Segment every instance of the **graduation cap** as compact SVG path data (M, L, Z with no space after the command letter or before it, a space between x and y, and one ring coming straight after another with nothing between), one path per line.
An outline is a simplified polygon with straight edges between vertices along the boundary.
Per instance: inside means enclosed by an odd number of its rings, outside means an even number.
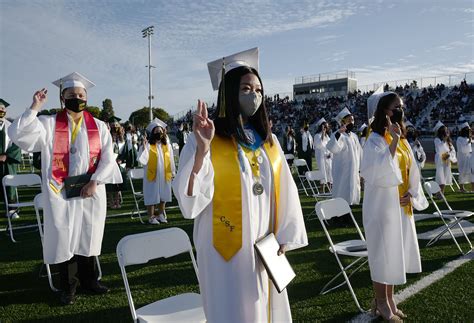
M221 82L225 81L225 74L233 69L241 66L245 66L253 68L259 71L259 51L258 46L229 56L224 57L208 63L208 69L210 76L213 90L219 90ZM220 99L221 97L219 116L221 118L225 117L225 84L224 82L221 88Z
M340 124L341 124L342 120L343 119L348 116L352 115L352 114L348 108L346 106L335 118L336 121Z
M368 127L366 123L363 123L359 129L359 132L361 132L366 128Z
M113 116L108 119L108 123L119 123L122 119L115 116Z
M395 93L391 91L383 92L383 86L380 86L367 100L367 106L368 120L370 120L374 115L377 108L379 102L381 98L387 95L391 94L395 94Z
M60 88L61 91L65 89L75 87L82 88L86 89L86 90L95 86L95 84L82 75L76 72L74 72L61 78L53 82L52 83Z
M0 98L0 107L4 106L2 107L7 108L10 104L4 100Z
M433 133L434 132L436 133L441 127L446 126L440 121L438 121L433 129Z
M315 127L318 128L321 124L326 123L328 122L324 119L326 118L322 118L316 123Z
M461 130L465 128L469 128L469 126L468 122L465 122L463 123L458 126L458 130Z
M164 129L166 129L167 125L165 122L157 118L154 118L151 123L147 126L146 130L150 133L152 132L154 128L158 126Z

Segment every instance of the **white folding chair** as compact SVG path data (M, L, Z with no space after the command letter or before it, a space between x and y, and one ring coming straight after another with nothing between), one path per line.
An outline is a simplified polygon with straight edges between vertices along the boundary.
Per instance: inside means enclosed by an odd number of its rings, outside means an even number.
M308 171L310 171L305 159L294 159L293 166L296 171L300 184L299 192L304 191L307 196L309 196L308 190L310 189L312 190L311 184L307 181L305 174ZM299 169L297 168L302 167L305 169L303 174L300 174ZM306 184L306 183L308 183L308 189Z
M445 227L439 234L434 237L428 242L426 246L430 246L437 242L446 232L448 232L459 250L462 254L466 254L472 251L473 247L469 239L460 222L474 215L474 212L465 210L453 210L450 206L444 195L441 190L437 182L433 181L430 181L423 184L426 192L434 206L436 210L435 214L439 215ZM470 246L470 250L465 253L461 248L456 239L456 238L451 229L456 226L458 226ZM435 194L439 194L444 202L448 209L449 210L440 210L434 198Z
M133 320L137 322L205 322L206 320L202 305L201 295L196 293L186 293L159 300L140 308L136 309L133 301L125 267L131 265L143 264L147 263L151 260L159 258L169 258L186 252L190 255L196 276L198 277L198 270L192 249L192 245L186 232L179 228L170 228L168 229L158 230L144 233L129 235L122 238L118 243L116 252L123 279L128 300ZM153 248L142 248L146 245L153 246Z
M34 205L37 223L38 225L38 229L40 236L41 243L43 246L44 237L43 224L42 222L41 213L44 213L44 197L43 193L40 193L35 196L34 201ZM54 291L60 291L54 285L53 283L51 270L49 264L43 263L46 268L47 275L50 287ZM96 263L99 275L98 280L102 279L102 272L99 260L96 255ZM45 277L43 276L39 275L42 277Z
M365 239L357 223L347 202L341 198L336 198L318 202L315 207L315 210L330 245L329 250L335 255L340 271L340 272L331 279L323 288L320 293L322 295L326 294L346 284L347 285L359 311L364 312L359 303L349 279L354 274L368 262L368 252L367 254ZM354 240L349 240L337 243L334 243L326 227L325 221L326 221L332 218L341 216L349 213L359 235L360 239ZM339 256L345 256L354 257L357 258L348 265L344 267ZM345 281L335 286L330 288L333 282L341 276L342 274ZM349 275L347 271L357 264L359 264Z
M319 197L320 198L331 198L332 195L331 190L328 184L327 183L323 184L323 188L328 190L327 191L329 192L324 192L322 193L320 192L317 184L326 178L324 173L320 170L315 170L313 171L309 171L305 173L306 178L311 187L312 187L314 183L314 188L315 192L313 192L313 197L315 197L317 201Z
M133 181L136 180L142 180L143 182L144 174L144 169L142 168L137 168L135 169L130 169L128 172L128 176L135 204L135 209L133 209L131 217L133 220L133 216L136 212L138 215L139 219L141 223L144 223L141 216L141 212L139 207L139 203L144 200L144 193L135 189Z
M19 202L18 187L37 187L41 188L41 177L36 174L18 174L16 175L7 175L3 177L2 182L5 205L6 211L6 215L8 222L8 228L12 242L17 242L14 238L11 218L17 211L16 209L10 210L10 208L15 208L17 209L27 207L33 207L35 202L31 201ZM11 187L15 189L15 194L17 199L17 203L9 203L7 191L7 187Z

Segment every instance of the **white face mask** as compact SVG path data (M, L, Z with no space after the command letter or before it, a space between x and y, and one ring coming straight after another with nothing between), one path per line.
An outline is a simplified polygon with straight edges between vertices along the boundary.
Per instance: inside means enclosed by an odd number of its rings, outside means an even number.
M262 102L262 94L257 92L253 92L247 93L239 92L239 101L241 112L244 116L248 117L252 116L256 113Z

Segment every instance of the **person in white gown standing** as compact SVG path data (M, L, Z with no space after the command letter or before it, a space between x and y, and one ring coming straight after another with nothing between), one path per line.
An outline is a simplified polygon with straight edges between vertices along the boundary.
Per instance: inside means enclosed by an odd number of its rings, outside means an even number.
M393 298L394 285L406 284L406 273L421 273L421 262L415 224L413 217L413 209L422 210L429 206L422 190L419 170L412 151L408 142L405 138L405 129L403 123L403 104L399 96L393 92L377 93L378 100L371 100L372 105L368 105L368 113L370 118L374 113L374 119L370 126L372 131L364 146L363 156L361 166L361 175L364 179L365 185L365 192L363 204L363 224L366 237L370 272L374 290L376 295L372 307L372 311L391 321L399 321L407 317L397 306Z
M194 242L196 246L200 288L207 322L292 322L291 313L286 289L278 294L255 251L253 244L273 231L280 246L279 253L306 246L308 242L298 192L283 152L275 135L271 133L265 107L263 86L258 73L258 49L254 48L208 64L214 90L219 89L217 108L212 121L208 116L206 104L198 100L198 109L193 122L193 131L180 156L179 169L173 184L173 189L184 218L194 219Z
M472 152L472 131L467 122L465 122L458 127L459 131L459 135L456 141L457 151L457 155L459 175L459 183L462 192L466 192L464 185L471 183L471 191L474 191L474 171L471 166Z
M332 153L328 150L326 146L329 141L329 126L325 119L321 118L316 124L316 133L314 137L314 141L315 158L319 169L325 177L321 180L321 184L326 184L331 188L333 180L332 175Z
M444 193L445 185L452 185L452 175L451 164L457 162L456 153L452 140L450 136L449 129L440 121L438 121L433 130L435 134L436 138L434 139L435 151L436 179L437 184L438 183L440 187L442 192Z
M94 256L100 256L105 223L107 206L105 184L122 184L122 177L113 152L113 142L107 124L95 118L85 110L87 102L87 89L95 85L78 73L74 72L52 83L60 87L61 104L66 107L55 115L36 116L47 100L47 90L43 89L34 93L32 106L16 119L9 129L10 138L20 147L27 152L41 152L42 184L42 191L44 199L44 229L43 256L46 264L59 264L61 295L60 301L65 305L74 304L76 288L79 282L82 288L96 294L108 293L108 288L99 283ZM67 198L64 183L67 178L80 175L84 177L89 176L89 181L83 186L79 196Z
M171 193L172 178L175 174L175 167L173 150L169 139L166 133L166 123L156 117L147 127L147 131L150 135L148 142L145 137L142 145L139 150L137 159L144 167L143 189L144 197L144 204L146 205L150 224L168 223L165 210L165 204L172 201L172 191ZM155 205L159 204L158 212L158 216L155 215Z

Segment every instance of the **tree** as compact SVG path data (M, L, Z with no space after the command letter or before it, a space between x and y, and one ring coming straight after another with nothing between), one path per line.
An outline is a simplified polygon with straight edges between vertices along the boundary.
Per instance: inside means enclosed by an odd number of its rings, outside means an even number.
M138 128L145 128L149 123L150 122L149 117L149 108L147 107L143 107L143 108L136 110L132 112L128 120ZM160 108L153 108L152 110L154 118L158 118L163 121L166 122L170 119L169 115L164 109Z
M109 119L115 115L111 99L106 98L102 103L102 109L100 112L100 119L105 122L108 122Z
M101 111L99 107L95 106L87 106L86 109L89 113L91 113L93 117L100 119ZM104 121L108 122L105 120L104 120Z

